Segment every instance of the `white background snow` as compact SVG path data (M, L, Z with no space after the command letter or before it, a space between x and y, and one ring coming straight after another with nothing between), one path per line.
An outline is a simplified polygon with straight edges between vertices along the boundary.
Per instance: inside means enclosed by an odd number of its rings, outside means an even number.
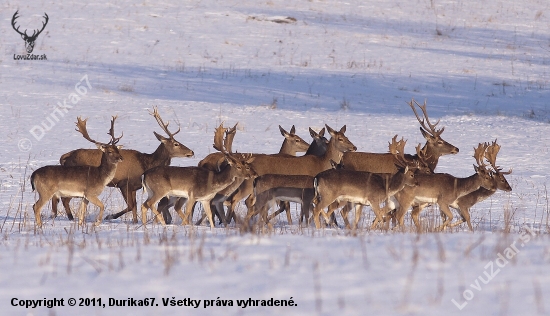
M54 1L7 1L0 3L0 251L0 306L3 315L127 315L218 314L253 315L300 314L387 315L548 314L550 307L544 298L550 294L548 227L548 160L550 123L550 3L540 0L439 1L287 1L198 1L172 2L131 0L110 2ZM52 222L49 206L41 212L46 221L43 230L35 230L32 206L36 198L27 179L37 167L58 163L60 155L76 148L93 148L73 127L77 116L88 117L89 133L104 138L111 115L119 115L116 129L125 133L121 142L125 147L151 153L159 145L152 132L160 129L146 110L157 104L163 117L182 127L176 138L195 152L195 158L172 160L178 166L194 165L212 150L213 129L222 121L239 125L233 148L241 152L277 153L282 140L277 125L289 129L294 123L300 136L309 141L307 128L321 129L325 123L336 129L347 124L347 136L361 151L384 152L395 133L408 139L408 150L423 140L416 120L406 101L427 101L430 117L445 127L443 138L461 149L458 155L442 157L436 170L463 177L473 174L473 146L496 139L502 146L497 163L505 169L514 168L508 179L514 190L509 193L500 192L471 209L475 233L468 232L465 224L442 233L421 234L360 230L357 237L342 228L316 230L287 224L284 215L274 221L275 229L268 235L240 235L237 229L182 226L133 225L130 216L91 227L98 210L90 206L87 227L79 230L63 214ZM10 305L12 299L36 299L69 298L134 299L155 298L156 307L64 307L27 309ZM208 300L291 299L297 303L295 307L164 307L161 298ZM50 21L36 42L33 54L47 54L47 61L14 60L14 54L25 54L24 42L9 24L16 9L20 12L19 25L30 29L40 27L44 11ZM86 74L92 87L38 142L29 131L46 121ZM488 262L497 270L496 260L514 241L520 251L485 285ZM106 189L103 195L107 215L126 208L118 189ZM432 207L423 216L424 222L437 221L439 211ZM368 227L373 212L366 210L362 227ZM467 304L460 311L451 300ZM527 233L532 239L519 245Z

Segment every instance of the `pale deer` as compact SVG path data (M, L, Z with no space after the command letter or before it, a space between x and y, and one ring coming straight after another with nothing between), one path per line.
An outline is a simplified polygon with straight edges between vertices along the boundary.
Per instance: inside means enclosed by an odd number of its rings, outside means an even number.
M175 207L176 211L182 220L182 225L189 224L191 212L196 201L202 204L212 228L214 228L214 222L210 206L211 201L215 196L219 192L234 182L240 179L248 179L255 176L254 170L250 167L250 163L255 159L249 155L243 155L239 158L234 158L234 156L224 151L225 159L227 159L228 165L225 169L219 172L211 171L201 167L186 167L160 166L146 171L143 176L143 184L148 194L148 199L142 204L142 221L146 225L146 217L148 208L152 210L158 221L165 225L164 219L157 210L155 205L164 197L168 197L172 196L181 197L176 203ZM187 201L185 215L181 212L182 206Z
M86 119L77 118L77 131L80 132L85 139L93 143L98 147L100 155L100 164L97 166L68 166L52 165L42 167L33 172L30 179L33 191L35 190L39 193L39 198L33 207L37 226L41 228L42 224L40 212L43 206L53 197L82 197L83 200L80 207L79 218L80 225L83 225L88 201L100 208L95 224L100 224L104 209L104 206L98 197L101 193L106 185L111 182L116 173L117 165L124 159L119 150L122 147L117 145L122 136L115 138L114 133L114 124L117 116L113 116L111 123L111 127L109 131L111 138L110 142L106 144L91 139L86 128Z
M394 173L378 174L369 172L344 169L333 169L324 171L315 176L314 181L314 185L316 196L314 202L313 217L316 228L320 228L319 214L322 214L327 222L334 209L330 208L326 213L322 210L335 202L340 203L353 203L366 206L370 205L374 212L376 217L371 227L374 228L380 223L384 221L384 215L380 207L381 203L386 201L392 196L406 187L412 187L416 185L415 174L418 165L417 161L407 160L404 155L404 151L405 141L396 142L396 136L392 140L389 146L391 154L395 157L391 160L397 164L398 172ZM361 215L359 207L353 228L356 228Z
M406 187L395 195L395 197L399 205L396 216L399 226L403 226L405 213L413 203L420 205L420 207L413 209L412 216L416 228L420 230L419 214L423 206L429 203L437 203L440 209L446 216L446 220L436 229L443 230L451 223L453 216L449 208L454 203L461 197L466 195L482 187L489 190L494 190L496 185L492 178L492 174L486 167L483 161L486 148L485 144L480 144L475 150L474 155L477 165L474 165L475 172L472 176L465 178L460 178L447 174L439 173L428 175L419 173L416 177L418 185L414 187Z
M320 172L331 168L331 160L337 163L340 163L344 152L357 150L356 146L352 144L345 135L346 128L345 124L339 131L334 130L326 124L327 130L331 136L326 151L322 156L306 155L297 157L281 156L258 155L251 165L259 176L266 174L303 175L315 176ZM254 203L253 192L253 181L249 180L245 180L232 198L231 203L230 210L234 215L234 210L238 202L247 197L246 204L249 210Z
M512 169L504 173L501 168L496 165L496 158L501 146L497 144L496 140L490 145L486 144L487 148L486 153L486 159L492 167L493 171L493 180L495 183L496 188L491 190L481 187L477 190L470 193L459 198L449 206L459 211L461 219L456 222L449 225L450 228L466 222L470 231L474 231L470 219L470 215L469 211L472 206L486 199L492 195L498 190L509 192L513 190L504 176L512 173Z
M137 212L136 191L142 188L141 179L141 175L147 170L157 166L165 165L169 165L172 158L181 157L192 157L194 152L182 144L173 137L181 130L179 129L173 133L168 130L169 122L165 124L162 119L155 106L151 114L168 137L165 137L153 131L155 137L161 142L153 154L142 153L136 150L122 149L120 152L124 160L118 166L114 177L107 186L119 188L127 205L127 208L115 214L108 215L105 219L108 220L115 219L132 210L133 218L133 222L137 224ZM64 166L99 166L101 161L101 152L89 149L77 149L65 154L60 157L60 164ZM72 220L72 216L69 204L70 197L62 199L68 218ZM58 200L55 196L52 202L52 210L54 218L57 214L57 208Z

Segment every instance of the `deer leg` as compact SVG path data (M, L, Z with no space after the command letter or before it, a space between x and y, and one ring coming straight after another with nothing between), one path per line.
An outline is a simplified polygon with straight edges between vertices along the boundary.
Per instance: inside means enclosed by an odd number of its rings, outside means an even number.
M70 204L71 198L69 197L68 197L61 198L62 203L64 207L66 214L69 220L74 220L70 206ZM53 199L52 200L53 202Z
M192 218L194 206L196 202L193 198L189 197L185 206L185 213L182 213L181 210L183 203L180 203L181 199L176 203L175 207L176 211L178 214L182 219L182 225L190 225L191 222L192 224Z
M85 197L84 197L81 203L79 213L79 225L81 226L84 224L86 213L87 208L88 204L88 199Z
M59 199L54 195L51 200L52 202L52 218L56 218L57 217L57 213L58 209L57 210Z
M347 229L351 229L351 226L349 222L348 215L352 207L352 204L350 203L345 203L341 211L341 215L343 218L344 224ZM336 206L339 207L340 205Z
M439 204L438 202L441 211L443 211L447 217L447 219L443 222L444 223L437 228L439 230L444 230L451 222L453 218L453 216L451 210L450 210L448 205L443 203Z
M39 193L39 198L33 206L33 208L35 215L35 220L38 227L42 227L42 222L41 218L40 213L41 210L44 206L53 196L53 194L46 199L44 195L44 198L43 195Z
M170 208L171 207L175 205L177 199L174 198L164 197L159 201L157 208L158 210L162 215L164 219L166 224L170 224L172 221L172 217L169 210Z
M207 217L210 223L210 227L213 228L215 228L213 215L210 206L210 201L201 201L202 204Z
M355 215L354 224L352 228L353 230L357 229L357 227L362 215L362 211L363 205L358 203L356 203L355 206ZM376 216L375 221L376 222L379 215L378 216L378 211L373 208L374 211ZM372 208L372 205L371 206Z
M99 207L100 209L98 216L97 215L95 223L94 225L97 226L102 223L101 222L103 217L104 208L104 204L101 201L97 196L88 196L87 195L86 200Z

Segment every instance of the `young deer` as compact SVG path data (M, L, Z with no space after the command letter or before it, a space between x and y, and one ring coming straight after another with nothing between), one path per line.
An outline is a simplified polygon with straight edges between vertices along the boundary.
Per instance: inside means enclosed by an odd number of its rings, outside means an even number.
M488 189L481 187L477 190L470 193L459 198L452 204L449 206L459 211L462 218L448 227L453 227L466 222L470 231L474 231L470 219L470 215L469 211L472 206L486 199L492 195L498 190L509 192L513 190L504 176L512 173L512 169L504 173L501 168L496 165L496 158L501 146L497 144L495 140L491 145L485 144L487 148L485 157L492 167L493 171L493 180L495 183L496 189Z
M65 166L53 165L41 167L32 173L31 178L32 189L38 192L39 198L33 207L37 226L41 227L42 223L40 213L41 209L48 201L54 197L82 197L83 201L80 208L79 225L83 224L88 203L91 202L99 207L100 211L96 219L96 225L100 224L104 210L104 206L98 197L101 193L106 185L111 182L115 175L118 163L124 160L119 150L122 146L116 146L122 136L115 138L114 133L114 124L117 116L113 116L111 123L111 127L109 133L111 140L108 144L97 142L89 137L86 127L86 120L82 120L79 116L77 119L77 131L80 132L85 139L97 145L98 149L101 154L101 163L97 166Z
M147 210L151 209L158 220L165 226L165 221L157 210L155 206L163 197L168 197L173 196L180 197L177 201L175 207L177 213L182 219L182 226L190 222L190 217L195 202L201 202L208 218L212 228L214 227L214 223L210 205L211 201L217 193L221 191L234 182L243 179L248 179L255 176L255 171L250 167L250 163L255 159L249 155L241 155L239 160L225 150L224 151L225 159L227 160L228 166L220 172L216 172L200 167L184 167L160 166L146 171L143 176L143 184L149 196L142 206L142 220L145 225L146 221ZM187 201L185 215L181 212L182 206Z
M137 224L137 212L136 191L142 188L141 179L142 174L147 170L160 165L169 165L172 158L181 157L192 157L194 152L173 138L180 130L173 133L168 130L169 123L164 123L155 106L151 114L168 137L164 137L156 132L153 132L155 136L160 142L158 148L151 154L143 153L135 150L123 149L120 152L124 160L118 166L115 174L113 178L107 185L111 187L118 187L128 207L115 214L108 215L105 219L108 220L115 219L132 210L133 222ZM99 166L101 162L101 152L89 149L77 149L65 154L60 157L60 164L64 166ZM69 204L71 198L61 198L68 217L72 220L72 216ZM57 209L58 199L54 197L52 201L52 209L54 217L57 215Z
M371 205L376 217L371 227L372 228L384 220L384 215L379 205L398 192L406 187L412 187L416 185L415 172L417 168L418 162L412 162L407 160L404 155L404 151L405 141L396 142L396 135L389 146L391 154L395 157L395 162L398 168L398 172L393 174L377 174L369 172L349 170L345 169L333 169L321 172L314 179L314 186L316 194L313 216L316 227L320 228L319 215L322 213L326 221L335 209L330 207L327 214L322 210L334 203L353 203L363 205ZM355 218L354 229L356 227L361 215L360 208Z
M486 146L480 143L475 150L474 157L478 165L473 167L476 173L469 177L465 178L458 178L448 174L438 173L430 175L418 174L416 178L419 184L414 187L407 187L398 193L395 197L399 205L396 216L400 226L403 226L404 217L410 206L414 203L421 206L412 210L412 217L416 227L420 230L419 215L423 206L429 203L437 203L440 209L446 216L446 220L437 229L444 229L451 223L453 216L449 208L454 203L461 197L479 189L481 187L490 190L494 190L496 186L491 173L483 162Z

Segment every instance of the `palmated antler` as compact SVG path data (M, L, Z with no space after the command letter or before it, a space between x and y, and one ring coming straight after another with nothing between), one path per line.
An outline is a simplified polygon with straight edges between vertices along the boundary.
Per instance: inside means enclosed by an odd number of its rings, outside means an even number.
M410 161L404 157L404 148L406 144L406 142L403 138L399 141L397 141L397 136L399 135L395 135L392 139L392 141L389 145L389 150L391 154L393 154L398 164L404 167L405 167L415 163L411 161Z
M81 117L77 117L77 121L76 123L77 127L76 131L80 132L85 139L99 146L105 146L114 145L122 138L122 134L119 138L114 138L114 121L116 120L116 116L114 116L111 122L111 128L108 134L111 135L111 140L108 144L96 141L90 137L87 131L86 122L87 124L87 119L81 119Z
M437 137L441 135L444 131L444 127L438 130L436 130L437 123L438 125L440 121L439 119L435 124L431 124L429 120L426 108L426 101L423 102L425 103L421 106L416 100L412 99L411 98L411 102L407 102L413 111L418 121L424 129L426 132L430 133L433 137ZM416 111L415 104L417 106L421 109L423 113L423 118L421 119ZM428 128L425 123L425 121L428 125ZM414 103L415 105L412 104Z
M111 139L109 143L111 145L116 145L123 136L123 133L121 133L121 136L117 138L114 135L114 125L115 121L117 118L117 116L112 116L111 125L110 129L108 133L111 137Z
M485 156L487 161L489 162L495 172L498 173L505 175L512 173L512 169L511 169L507 172L502 172L502 168L501 167L496 165L496 158L501 147L501 146L497 144L497 140L494 140L491 145L485 144L487 145L486 154Z
M487 149L488 145L487 143L479 143L478 147L476 148L474 147L474 157L479 167L485 170L487 170L487 166L488 165L484 164L484 159L485 153Z
M213 147L217 150L221 152L223 152L223 146L224 148L223 142L224 138L224 134L227 130L228 129L223 127L223 121L218 128L215 129L214 142Z
M236 123L234 127L231 128L227 128L225 133L226 135L224 142L224 145L227 151L231 153L232 151L232 146L233 140L235 136L238 123Z
M156 120L159 125L162 129L169 137L173 139L176 134L180 132L181 128L182 127L178 126L178 130L176 132L172 133L168 130L169 122L165 124L162 119L159 113L158 112L158 107L154 106L153 108L153 112L149 112Z

